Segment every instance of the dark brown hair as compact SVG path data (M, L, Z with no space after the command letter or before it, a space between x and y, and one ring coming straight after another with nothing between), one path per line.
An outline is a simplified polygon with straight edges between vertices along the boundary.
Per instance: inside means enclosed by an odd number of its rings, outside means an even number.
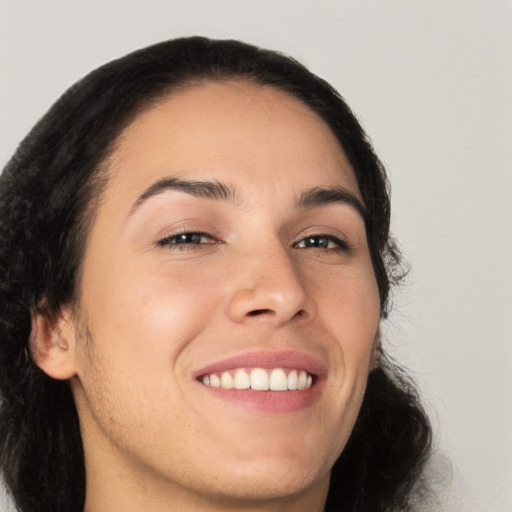
M390 235L390 200L386 174L364 131L344 100L330 85L287 56L236 41L225 41L194 37L167 41L138 51L100 67L71 87L36 125L22 143L0 177L0 467L8 489L20 512L67 512L84 510L85 472L78 417L68 382L52 380L34 364L28 348L32 311L44 304L49 314L58 314L60 305L76 302L81 261L96 203L108 175L103 169L119 135L137 114L179 88L207 81L239 79L277 88L299 99L327 122L351 162L366 209L366 230L380 295L382 316L387 316L390 286L401 276L400 256ZM381 367L371 372L362 408L350 440L332 470L327 510L374 512L411 509L411 493L430 451L431 429L412 383L398 368L385 360Z

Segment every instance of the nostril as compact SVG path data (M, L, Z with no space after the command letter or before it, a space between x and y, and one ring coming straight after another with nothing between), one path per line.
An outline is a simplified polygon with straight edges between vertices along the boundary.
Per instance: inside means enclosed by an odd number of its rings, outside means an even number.
M248 313L248 316L257 316L267 314L274 314L274 312L270 309L256 309L258 310L253 310Z

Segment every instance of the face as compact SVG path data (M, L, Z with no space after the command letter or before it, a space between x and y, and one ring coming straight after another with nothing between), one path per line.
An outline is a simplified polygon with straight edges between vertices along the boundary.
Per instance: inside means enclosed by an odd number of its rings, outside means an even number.
M268 500L326 491L330 468L345 445L356 418L363 395L379 319L379 298L360 209L361 198L351 166L327 124L299 101L273 88L234 82L205 84L176 94L140 116L125 130L109 163L110 178L91 229L84 258L78 319L68 337L73 338L73 389L82 426L87 469L116 478L122 475L125 488L149 487L174 495L213 499Z

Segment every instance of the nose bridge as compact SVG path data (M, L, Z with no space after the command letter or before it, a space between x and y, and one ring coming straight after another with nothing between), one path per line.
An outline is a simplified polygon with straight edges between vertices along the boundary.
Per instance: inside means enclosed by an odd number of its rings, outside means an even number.
M237 322L250 321L254 318L271 322L277 325L282 324L296 317L306 318L314 315L314 304L306 289L304 278L300 273L290 254L278 239L269 243L268 239L264 245L247 249L240 258L239 263L234 270L234 286L229 305L229 313L232 319Z

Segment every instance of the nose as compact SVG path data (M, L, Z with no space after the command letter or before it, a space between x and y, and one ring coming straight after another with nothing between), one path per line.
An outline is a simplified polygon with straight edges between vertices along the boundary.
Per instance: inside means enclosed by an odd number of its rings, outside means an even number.
M316 310L315 302L307 292L304 280L291 257L281 244L265 253L259 251L246 254L233 271L234 284L233 291L228 304L228 313L231 320L236 323L266 322L276 327L283 325L290 321L303 322L310 320L314 317Z

